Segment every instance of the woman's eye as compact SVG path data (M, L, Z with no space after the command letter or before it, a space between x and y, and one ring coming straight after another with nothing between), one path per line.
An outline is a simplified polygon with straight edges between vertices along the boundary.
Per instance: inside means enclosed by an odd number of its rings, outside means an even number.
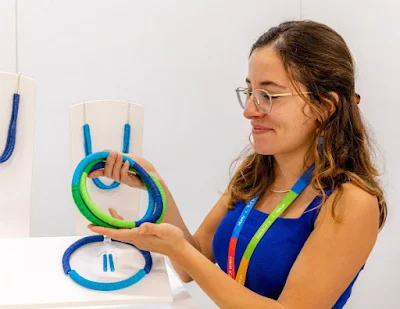
M272 95L268 96L269 95L265 94L262 96L266 99L272 98L271 99L273 100L279 98Z

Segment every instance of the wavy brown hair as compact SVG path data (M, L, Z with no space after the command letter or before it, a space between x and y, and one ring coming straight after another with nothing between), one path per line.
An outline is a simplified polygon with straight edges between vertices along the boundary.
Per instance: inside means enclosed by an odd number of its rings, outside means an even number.
M379 175L371 160L371 141L356 101L354 63L351 53L342 37L336 32L326 25L311 21L288 21L270 29L260 37L251 48L250 55L257 49L267 46L273 46L281 60L294 88L300 93L298 83L303 84L311 94L309 98L299 94L318 116L318 127L313 137L314 141L308 151L304 162L315 162L315 171L310 185L323 197L322 204L326 199L326 194L324 190L329 189L335 190L332 215L338 221L334 208L343 192L342 184L350 181L367 192L376 196L378 200L380 212L379 228L383 227L387 214L387 207L383 193L378 182ZM237 158L233 163L242 161L230 181L227 192L230 198L229 207L233 207L236 201L241 200L246 202L255 196L263 194L275 180L275 162L272 155L260 155L252 151ZM318 152L318 142L321 135L325 136L322 151ZM335 103L336 110L330 113L331 102ZM338 94L338 101L331 93Z

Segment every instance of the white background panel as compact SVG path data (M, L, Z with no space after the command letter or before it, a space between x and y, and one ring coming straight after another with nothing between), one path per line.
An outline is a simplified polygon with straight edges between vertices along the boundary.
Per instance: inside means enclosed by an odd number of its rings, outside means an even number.
M0 38L1 42L0 57L0 72L7 72L16 73L16 28L15 26L16 20L15 0L0 0Z

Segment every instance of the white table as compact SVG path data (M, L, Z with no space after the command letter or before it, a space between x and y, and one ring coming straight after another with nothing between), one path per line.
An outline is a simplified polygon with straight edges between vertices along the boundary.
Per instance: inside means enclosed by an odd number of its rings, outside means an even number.
M36 238L24 238L0 239L0 246L2 254L0 256L0 308L14 309L33 308L81 308L85 307L98 308L120 308L133 309L156 308L198 308L193 302L191 297L165 260L162 255L152 253L153 261L152 271L138 283L125 289L109 292L102 292L90 290L82 287L73 282L63 271L61 261L64 251L73 243L82 237L38 237ZM71 257L71 266L83 276L81 270L89 274L98 272L100 276L117 276L117 267L124 277L127 271L133 273L132 269L144 267L140 253L133 249L120 248L114 248L118 255L115 274L106 274L97 271L97 267L102 267L102 263L94 262L82 264L83 257L96 257L98 252L101 260L101 252L104 248L101 243L85 246L85 249L79 250Z

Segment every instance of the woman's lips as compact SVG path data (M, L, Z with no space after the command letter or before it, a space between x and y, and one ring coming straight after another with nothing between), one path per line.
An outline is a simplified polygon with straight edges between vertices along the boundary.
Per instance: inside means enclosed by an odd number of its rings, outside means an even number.
M268 128L258 126L254 126L252 130L252 133L255 134L260 134L267 133L273 130Z

